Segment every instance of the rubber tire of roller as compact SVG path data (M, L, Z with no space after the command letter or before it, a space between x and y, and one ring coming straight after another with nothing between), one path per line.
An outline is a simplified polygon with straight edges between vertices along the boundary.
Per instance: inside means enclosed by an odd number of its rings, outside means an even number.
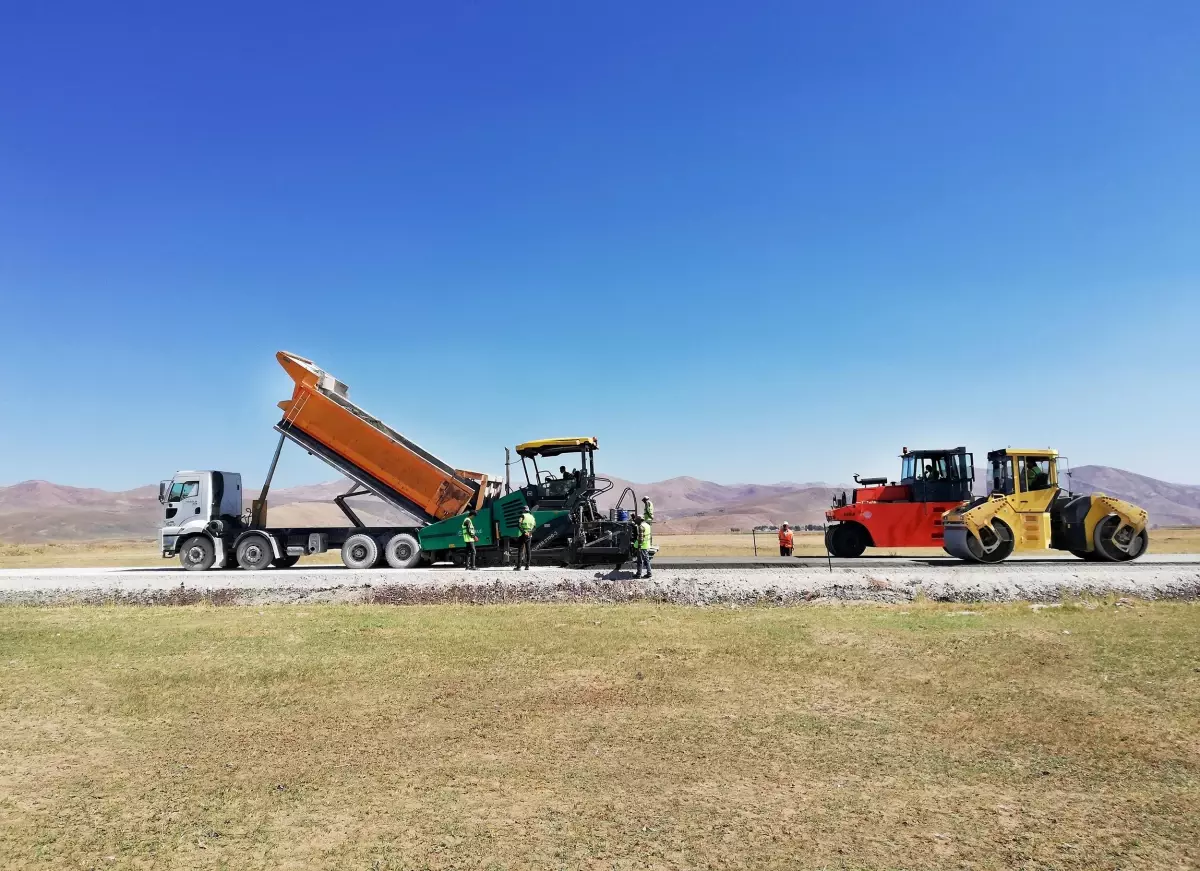
M378 543L371 536L361 533L356 533L348 538L343 545L341 552L342 561L345 566L352 569L368 569L374 567L380 556Z
M299 555L286 555L276 558L272 561L272 565L276 568L284 569L293 567L299 561L300 557Z
M867 533L858 523L842 523L833 528L833 533L830 537L831 551L832 555L842 558L856 558L861 556L867 547Z
M384 548L384 552L387 565L396 569L405 569L414 567L421 560L421 547L417 541L412 535L405 533L399 533L390 538Z
M1114 514L1107 516L1097 523L1094 532L1094 544L1095 552L1100 559L1112 562L1121 562L1133 560L1143 555L1148 548L1149 542L1148 531L1144 530L1138 535L1142 542L1140 548L1132 554L1121 551L1111 543L1111 533L1106 534L1105 528L1119 528L1121 522L1118 516Z
M216 559L215 548L211 539L206 536L199 535L187 537L179 548L178 554L181 565L186 571L203 571L211 569ZM197 549L194 553L193 548ZM198 555L198 558L192 559Z
M274 557L271 543L265 536L256 534L247 536L238 543L236 550L236 562L243 569L249 571L256 571L265 569L272 564Z

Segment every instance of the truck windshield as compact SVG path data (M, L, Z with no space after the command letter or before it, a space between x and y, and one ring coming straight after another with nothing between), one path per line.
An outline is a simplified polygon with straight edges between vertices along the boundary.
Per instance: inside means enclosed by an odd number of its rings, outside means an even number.
M196 494L199 485L199 481L188 481L186 482L175 482L172 486L169 497L168 502L178 502Z

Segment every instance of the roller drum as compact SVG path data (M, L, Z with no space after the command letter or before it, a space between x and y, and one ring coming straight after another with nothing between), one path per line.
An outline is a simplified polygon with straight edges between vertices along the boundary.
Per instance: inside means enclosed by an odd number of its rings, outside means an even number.
M982 560L970 549L970 543L975 542L977 548L977 542L965 526L945 528L943 546L947 553L957 558L970 562L979 562Z

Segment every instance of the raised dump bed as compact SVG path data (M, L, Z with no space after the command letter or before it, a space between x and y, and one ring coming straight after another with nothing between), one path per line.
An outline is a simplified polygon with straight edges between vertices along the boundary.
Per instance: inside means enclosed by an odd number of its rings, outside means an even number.
M280 350L276 358L295 383L292 397L278 404L284 414L276 429L388 502L429 523L460 514L482 493L487 478L455 469L348 400L348 387L304 358Z

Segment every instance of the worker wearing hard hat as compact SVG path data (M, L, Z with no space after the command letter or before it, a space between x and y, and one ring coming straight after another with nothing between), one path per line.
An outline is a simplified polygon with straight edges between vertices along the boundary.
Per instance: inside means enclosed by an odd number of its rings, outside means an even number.
M523 556L526 570L530 570L532 532L537 522L527 506L517 521L519 530L517 563L513 570L520 570Z
M477 550L476 545L478 538L474 524L474 518L476 514L475 507L470 507L467 512L462 524L462 536L467 553L466 560L466 570L477 570Z
M633 544L636 558L637 570L634 577L638 579L643 578L643 567L645 570L645 578L653 577L650 562L651 532L651 525L645 521L644 517L634 515L634 533Z
M780 557L789 557L793 555L794 539L793 533L789 526L786 522L781 525L778 533Z

